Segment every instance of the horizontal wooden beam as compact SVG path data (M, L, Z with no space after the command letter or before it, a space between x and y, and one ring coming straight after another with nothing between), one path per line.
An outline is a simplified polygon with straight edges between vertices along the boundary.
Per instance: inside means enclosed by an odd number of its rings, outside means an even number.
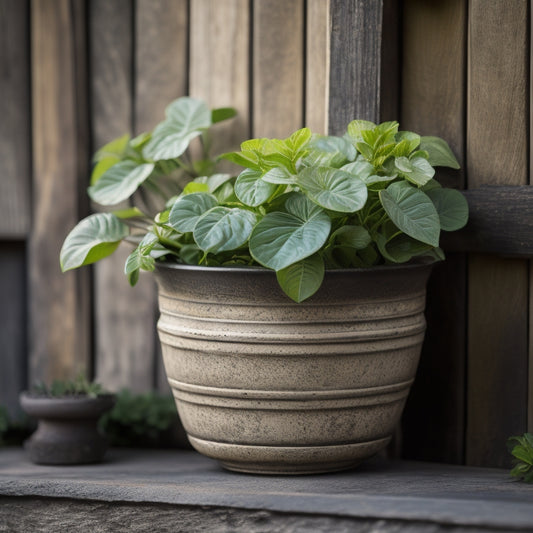
M462 191L469 203L470 215L468 224L461 231L450 233L443 233L441 244L445 251L456 252L470 252L489 253L503 256L526 257L533 257L533 187L527 186L485 186L475 189Z

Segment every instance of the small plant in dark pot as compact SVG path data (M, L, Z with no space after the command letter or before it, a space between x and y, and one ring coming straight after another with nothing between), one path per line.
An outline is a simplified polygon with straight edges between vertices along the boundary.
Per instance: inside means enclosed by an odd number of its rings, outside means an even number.
M55 381L48 387L42 384L36 385L30 391L21 393L20 400L22 408L29 416L38 420L38 428L25 443L25 448L31 461L38 464L61 465L96 463L102 460L107 449L107 441L98 429L98 421L103 414L111 409L115 402L115 397L105 392L98 384L88 382L83 376L79 376L73 381Z

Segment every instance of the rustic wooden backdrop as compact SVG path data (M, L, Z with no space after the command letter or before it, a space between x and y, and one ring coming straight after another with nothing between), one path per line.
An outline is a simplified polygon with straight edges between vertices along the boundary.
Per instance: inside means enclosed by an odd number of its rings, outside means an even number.
M57 256L66 233L90 208L86 196L91 154L99 145L126 132L139 133L161 120L166 103L185 93L205 99L213 106L235 106L240 114L224 137L230 149L249 136L283 136L305 124L317 131L338 133L350 118L400 120L403 128L447 138L462 164L462 171L440 172L441 182L467 190L473 217L468 229L446 241L448 260L434 269L428 297L428 332L417 381L408 403L398 448L405 457L477 465L507 466L505 442L510 435L533 430L532 270L533 200L530 184L531 6L526 0L129 0L0 0L0 403L16 413L18 392L34 380L70 376L84 368L111 388L165 389L155 335L156 305L153 279L145 275L137 289L130 289L121 271L125 252L91 269L61 275Z

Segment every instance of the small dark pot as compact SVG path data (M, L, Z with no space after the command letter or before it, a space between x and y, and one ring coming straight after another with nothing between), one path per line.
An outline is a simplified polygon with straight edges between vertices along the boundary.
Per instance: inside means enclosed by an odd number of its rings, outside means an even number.
M112 395L104 395L93 398L89 397L68 397L58 398L32 395L24 391L20 397L21 408L31 417L38 419L38 428L25 443L25 448L31 461L38 464L61 465L83 464L101 462L107 449L106 439L99 433L97 424L101 415L112 408L116 398Z

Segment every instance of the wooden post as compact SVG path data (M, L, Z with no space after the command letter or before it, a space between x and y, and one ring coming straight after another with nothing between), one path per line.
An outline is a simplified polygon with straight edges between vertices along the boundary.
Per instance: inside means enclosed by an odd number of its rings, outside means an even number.
M84 144L87 104L77 90L77 84L85 71L85 35L73 31L84 27L76 19L83 16L83 2L71 4L68 0L47 1L35 0L31 5L32 40L33 182L33 223L29 248L30 380L70 377L81 370L89 370L90 341L89 336L89 294L88 271L62 274L59 265L59 252L66 234L77 223L81 214L78 206L84 202L87 173L80 173L81 162L87 160L87 148Z
M509 456L506 450L506 438L526 430L528 367L527 353L529 268L526 261L471 254L469 265L468 354L468 380L466 461L472 465L508 466ZM527 142L529 127L527 91L529 75L526 70L528 55L528 2L520 0L510 3L503 0L484 1L471 0L469 7L467 154L468 188L475 188L483 184L520 185L528 183L528 151Z

